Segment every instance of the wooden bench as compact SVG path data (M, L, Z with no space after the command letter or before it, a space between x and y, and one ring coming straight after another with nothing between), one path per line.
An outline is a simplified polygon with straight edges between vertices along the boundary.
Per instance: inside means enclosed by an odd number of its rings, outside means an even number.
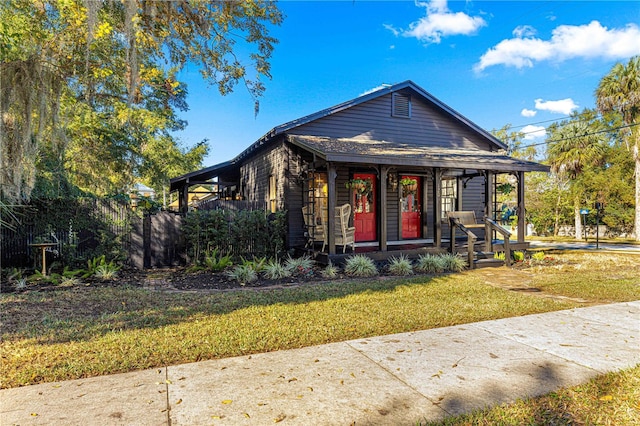
M485 223L478 223L476 218L475 211L451 211L446 214L449 219L453 218L457 220L466 228L485 228Z

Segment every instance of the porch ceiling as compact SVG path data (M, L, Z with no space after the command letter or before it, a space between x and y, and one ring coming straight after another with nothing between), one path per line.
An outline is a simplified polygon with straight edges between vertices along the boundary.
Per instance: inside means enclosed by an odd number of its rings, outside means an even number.
M302 135L287 135L289 142L301 147L330 162L380 164L395 166L441 167L439 168L488 170L504 172L523 171L535 171L548 172L550 167L537 163L518 159L496 152L468 149L442 148L396 143L378 140L334 138Z

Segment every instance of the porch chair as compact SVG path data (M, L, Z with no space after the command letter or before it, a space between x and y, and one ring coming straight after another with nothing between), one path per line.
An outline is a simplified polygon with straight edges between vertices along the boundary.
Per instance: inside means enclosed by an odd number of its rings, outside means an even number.
M351 205L347 203L341 206L335 208L335 244L343 246L343 253L346 253L346 247L350 245L353 251L355 251L355 227L348 227L351 214ZM323 252L324 250L324 244L323 245Z

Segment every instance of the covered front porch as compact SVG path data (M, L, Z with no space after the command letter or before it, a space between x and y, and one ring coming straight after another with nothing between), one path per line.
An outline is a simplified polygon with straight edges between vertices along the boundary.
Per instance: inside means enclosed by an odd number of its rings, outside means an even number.
M470 267L491 262L479 258L485 253L526 249L524 184L526 171L546 171L545 166L512 158L500 153L474 150L445 150L426 147L407 146L379 141L333 141L327 138L292 136L289 141L313 155L313 161L307 162L303 187L302 210L305 226L306 247L319 261L339 263L350 253L362 253L379 260L402 254L416 258L420 253L461 252L468 256ZM500 186L498 176L508 176L513 185L514 203L510 213L515 223L515 233L503 226L498 196ZM341 223L338 214L326 214L348 204L353 210L348 223ZM473 223L456 217L455 212L466 212L474 217ZM346 228L353 228L353 242L340 233Z

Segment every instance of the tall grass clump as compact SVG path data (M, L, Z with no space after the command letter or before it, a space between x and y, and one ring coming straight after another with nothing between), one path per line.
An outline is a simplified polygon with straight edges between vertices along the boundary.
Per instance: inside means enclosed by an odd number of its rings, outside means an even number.
M258 279L258 275L256 271L252 265L248 264L242 264L234 267L226 273L229 278L238 282L243 286L247 284L255 281Z
M416 261L415 270L421 273L439 273L444 272L446 266L444 261L442 257L440 256L429 254L420 255Z
M357 255L353 255L346 259L344 270L346 274L351 276L358 277L369 277L378 275L378 271L376 266L372 259L363 255L359 254Z
M277 260L270 260L264 267L262 273L265 278L274 280L279 279L286 278L291 276L291 271L286 268L286 267Z
M322 270L321 274L323 278L329 279L333 279L337 277L339 272L339 268L338 267L334 265L329 261L328 265Z
M388 271L392 274L400 276L405 276L413 274L413 266L410 260L403 254L398 257L391 257L387 266Z
M459 272L464 270L467 266L467 262L462 258L455 254L448 253L440 255L442 259L445 271L455 272Z
M309 277L313 275L313 269L315 262L313 259L306 255L298 258L292 258L290 255L285 262L285 268L294 276Z

